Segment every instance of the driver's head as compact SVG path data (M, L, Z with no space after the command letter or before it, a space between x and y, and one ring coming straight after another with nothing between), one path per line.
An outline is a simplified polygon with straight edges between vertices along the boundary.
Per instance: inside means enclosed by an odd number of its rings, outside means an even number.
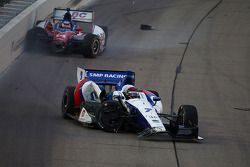
M131 87L126 91L131 92L136 92L137 90L137 88L133 87Z
M132 85L124 85L122 88L122 92L126 92L125 93L132 91L137 91L136 87L135 87Z
M71 25L69 21L63 21L62 24L62 28L69 28L70 30L71 26Z
M65 9L67 10L68 13L70 10L70 8Z

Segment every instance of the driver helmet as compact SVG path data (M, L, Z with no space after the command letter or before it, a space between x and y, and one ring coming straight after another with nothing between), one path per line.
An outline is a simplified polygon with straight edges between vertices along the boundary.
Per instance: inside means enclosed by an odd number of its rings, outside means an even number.
M71 23L68 21L63 21L62 24L62 28L66 28L70 29L71 27Z
M121 91L126 93L132 91L137 91L136 87L132 85L124 85L122 89L123 90Z

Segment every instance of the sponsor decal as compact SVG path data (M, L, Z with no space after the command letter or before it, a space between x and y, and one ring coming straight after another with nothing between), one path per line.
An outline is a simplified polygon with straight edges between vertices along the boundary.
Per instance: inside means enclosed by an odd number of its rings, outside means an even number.
M118 83L122 81L125 78L129 76L133 78L134 78L134 73L130 71L110 71L100 70L83 69L79 68L77 71L77 74L78 82L84 78L91 80L95 82L100 82L104 83L107 82Z
M80 115L81 118L83 118L86 112L86 109L84 108L83 107Z
M78 119L80 122L88 123L92 123L92 120L85 108L82 108L80 115Z
M148 112L152 110L152 108L145 108L145 112Z
M159 120L151 120L155 123L159 123Z
M128 75L123 74L119 74L105 73L101 73L89 72L88 71L87 76L92 77L96 77L101 78L104 77L102 78L107 78L122 79L124 78Z
M74 11L70 11L72 19L72 20L81 21L88 22L92 22L93 18L93 12L83 11L78 11L72 10ZM64 15L66 12L66 10L62 9L56 9L53 14L54 18L55 19L62 20L64 16Z
M154 115L150 115L147 117L154 119L158 118L158 116Z
M72 13L72 18L81 18L82 19L86 17L87 13L83 12L79 12L75 11L73 12Z

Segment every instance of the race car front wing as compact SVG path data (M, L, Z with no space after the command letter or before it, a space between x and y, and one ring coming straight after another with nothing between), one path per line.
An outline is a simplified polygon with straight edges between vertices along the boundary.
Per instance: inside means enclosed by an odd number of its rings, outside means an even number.
M180 127L177 132L176 134L168 130L164 131L158 132L153 128L148 128L137 134L139 139L152 140L166 140L183 141L187 141L185 140L192 141L198 141L203 140L203 138L199 136L195 136L194 134L196 133L197 129L195 128L188 128Z

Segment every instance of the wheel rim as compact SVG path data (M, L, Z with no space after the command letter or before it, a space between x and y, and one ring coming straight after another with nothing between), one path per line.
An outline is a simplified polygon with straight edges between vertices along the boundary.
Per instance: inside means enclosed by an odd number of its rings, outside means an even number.
M92 46L92 52L94 55L98 54L99 50L99 41L98 40L94 40Z
M63 107L63 113L65 113L68 106L68 96L65 94L63 98L63 105L62 103Z

